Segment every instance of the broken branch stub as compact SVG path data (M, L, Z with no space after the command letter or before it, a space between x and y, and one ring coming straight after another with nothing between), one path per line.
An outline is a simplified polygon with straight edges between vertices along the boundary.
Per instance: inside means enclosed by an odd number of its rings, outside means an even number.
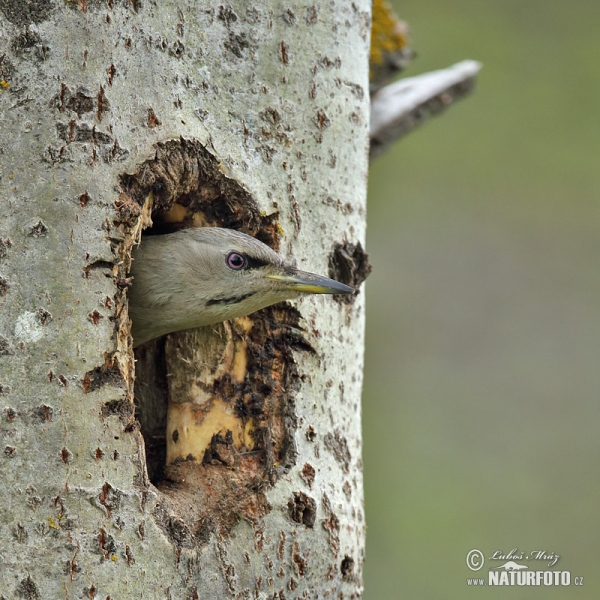
M370 158L374 158L385 151L388 146L424 122L430 117L438 114L453 105L455 101L468 95L474 89L476 76L481 68L481 63L470 60L465 60L448 68L397 81L381 89L371 97L370 144Z

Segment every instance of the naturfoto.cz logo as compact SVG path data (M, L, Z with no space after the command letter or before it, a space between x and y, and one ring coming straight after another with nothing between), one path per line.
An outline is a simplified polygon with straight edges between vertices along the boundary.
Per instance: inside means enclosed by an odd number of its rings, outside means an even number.
M558 561L560 557L557 553L539 550L535 550L527 553L520 552L515 548L508 553L504 553L498 550L494 552L486 559L484 553L477 549L473 549L468 552L466 558L466 564L471 571L481 571L486 561L502 561L501 564L488 565L487 577L467 578L467 586L474 586L583 586L583 580L581 576L572 577L570 571L562 570L539 570L540 562L531 566L539 568L537 569L531 568L527 561L544 561L546 567L553 567Z

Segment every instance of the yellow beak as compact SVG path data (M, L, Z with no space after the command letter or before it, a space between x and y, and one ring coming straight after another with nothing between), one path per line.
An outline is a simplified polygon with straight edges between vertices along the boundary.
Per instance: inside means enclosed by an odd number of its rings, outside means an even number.
M346 294L353 293L355 290L351 287L331 279L308 272L292 269L288 269L288 274L284 275L272 274L265 277L280 282L289 288L301 292L319 294Z

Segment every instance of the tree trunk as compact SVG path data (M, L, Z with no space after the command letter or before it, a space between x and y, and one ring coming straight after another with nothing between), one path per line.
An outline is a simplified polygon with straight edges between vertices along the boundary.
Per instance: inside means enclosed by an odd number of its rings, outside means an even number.
M368 82L369 2L314 4L124 0L61 2L0 0L0 385L1 437L0 598L150 598L355 598L361 594L364 533L360 421L364 315L363 292L345 301L311 296L217 326L170 335L137 348L135 366L127 312L131 246L146 234L208 224L238 229L256 236L302 267L359 286L369 270L363 251L368 142Z

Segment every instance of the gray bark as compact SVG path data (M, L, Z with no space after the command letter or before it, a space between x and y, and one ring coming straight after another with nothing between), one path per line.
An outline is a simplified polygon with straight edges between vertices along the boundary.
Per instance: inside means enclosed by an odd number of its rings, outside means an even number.
M240 228L274 244L286 259L295 259L299 267L359 284L367 270L363 257L368 140L368 83L369 1L317 4L122 1L28 2L0 0L0 449L0 598L350 598L360 596L364 538L360 419L364 315L363 293L344 303L321 297L303 299L229 326L233 341L255 350L278 340L268 360L272 384L267 404L256 418L256 461L239 440L215 437L207 461L193 460L193 486L178 472L148 477L146 458L149 436L144 440L134 413L134 360L127 314L126 291L130 252L144 222L168 223L182 206L190 223L210 222ZM181 368L200 342L218 366L220 347L192 332L167 339L162 350L168 373L182 375L161 388L141 366L135 392L145 397L178 392L194 374ZM250 367L242 374L247 396L260 393ZM141 207L150 190L155 204Z

